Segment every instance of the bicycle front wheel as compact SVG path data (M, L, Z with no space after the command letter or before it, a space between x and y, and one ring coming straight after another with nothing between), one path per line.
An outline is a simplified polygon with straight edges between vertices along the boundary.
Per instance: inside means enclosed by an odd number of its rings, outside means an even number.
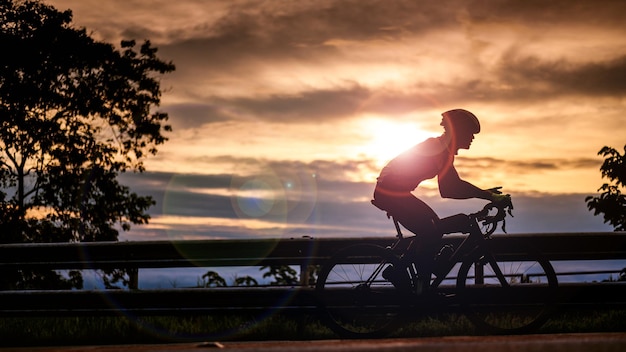
M537 329L546 322L553 310L558 283L556 275L550 261L530 256L526 259L496 259L493 255L487 254L482 256L475 256L463 262L459 270L457 281L461 303L469 320L483 333L502 334L510 334L531 332Z
M316 288L320 309L324 314L327 325L336 333L342 337L351 338L369 338L386 336L396 327L407 307L408 297L410 290L410 277L408 271L401 264L396 256L388 249L374 245L363 244L348 247L337 252L322 269L319 275ZM393 281L395 285L383 277L383 271L391 266L396 270ZM387 270L386 278L390 274Z

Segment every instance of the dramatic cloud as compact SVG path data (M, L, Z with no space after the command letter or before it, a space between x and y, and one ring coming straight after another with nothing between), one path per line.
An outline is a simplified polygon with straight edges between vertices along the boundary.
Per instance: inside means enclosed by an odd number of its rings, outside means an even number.
M626 55L616 58L601 62L574 63L563 60L553 61L543 61L534 57L528 57L520 58L513 55L506 55L501 61L501 65L498 69L500 73L502 82L506 82L510 87L516 87L515 92L522 92L523 96L536 98L547 95L555 96L564 95L601 96L621 98L626 91Z
M267 176L244 177L162 174L149 173L142 175L127 175L123 180L134 186L141 184L154 184L154 189L132 187L153 195L159 204L152 212L153 217L149 225L134 229L125 238L133 239L200 238L198 239L273 237L299 237L303 236L324 237L360 237L393 235L393 226L384 213L369 204L372 190L372 184L341 181L314 180L308 187L292 189L294 178L278 177L272 188L267 186L273 184ZM593 216L585 207L584 198L586 194L555 195L536 193L514 194L515 216L507 222L507 230L512 233L577 232L609 231L609 227L601 223L601 219ZM442 216L477 211L485 202L442 200L434 192L426 193L422 191L422 197ZM160 181L169 178L168 186L158 186ZM159 182L148 182L151 178ZM248 182L248 187L240 187Z
M483 127L469 151L461 150L456 161L460 175L481 187L502 186L515 197L518 216L508 225L512 232L606 230L605 226L585 209L584 196L595 192L602 182L597 152L604 144L619 148L626 143L626 107L623 97L626 90L626 3L612 0L442 1L325 0L304 2L285 0L256 1L244 0L107 0L49 0L50 5L74 11L74 22L99 39L118 44L121 39L151 40L161 57L176 63L177 71L161 79L164 90L161 110L169 113L174 130L156 157L147 161L148 174L123 176L136 192L153 195L157 201L150 226L131 230L128 238L287 236L303 234L360 236L386 233L391 227L384 215L368 203L377 175L384 162L411 145L441 132L440 112L463 106L477 114ZM434 179L417 192L442 214L473 209L475 204L439 200Z

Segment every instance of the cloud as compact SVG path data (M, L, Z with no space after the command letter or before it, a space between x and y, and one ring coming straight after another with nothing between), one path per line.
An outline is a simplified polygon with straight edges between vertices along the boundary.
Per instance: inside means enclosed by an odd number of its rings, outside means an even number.
M186 26L165 16L160 20L170 24L170 38L159 45L162 55L177 64L177 71L166 79L173 89L165 99L176 100L171 105L174 125L197 127L203 123L251 118L292 123L311 120L328 121L351 118L359 114L383 114L392 117L431 109L435 106L469 106L479 104L498 106L537 104L577 95L621 97L625 89L626 56L615 48L615 42L605 38L619 21L622 5L617 2L554 2L505 3L450 1L441 3L406 1L389 2L373 1L321 1L312 3L235 1L210 5L186 1L184 8L190 13L208 14L215 7L213 16L192 16ZM552 54L551 49L562 47L563 35L545 31L560 26L571 29L570 36L588 32L583 28L594 27L593 35L570 45L564 58L565 49ZM383 79L376 83L367 80L368 76L401 69L403 80ZM159 14L152 14L155 18L145 23L144 35L154 35ZM613 56L587 58L573 53L605 52L610 46ZM586 43L597 39L598 50L584 50ZM138 3L135 13L154 10ZM542 53L536 53L531 41L540 41ZM129 24L124 30L141 33ZM457 33L465 33L468 38L459 38ZM161 8L168 9L171 5L160 3Z
M623 28L624 14L626 10L626 4L620 1L604 0L590 2L583 0L572 1L568 0L545 1L537 0L530 1L498 2L473 1L458 3L466 8L470 19L477 24L491 23L500 24L526 24L531 23L541 29L543 25L597 26L609 27Z
M528 96L535 99L539 97L569 95L600 96L608 96L620 98L626 93L626 55L610 60L599 62L571 63L565 60L549 61L543 61L534 57L518 57L509 53L503 57L498 68L499 76L499 81L511 87L515 87L514 92L521 96Z
M544 103L575 97L588 101L600 97L620 99L626 91L626 55L602 61L584 62L574 62L563 59L549 60L533 56L525 56L516 52L510 51L502 55L494 66L485 68L489 73L476 78L472 74L445 82L415 82L414 89L428 95L440 97L441 101L453 106L463 106L475 104L479 102L493 106L508 104L522 105ZM403 97L400 91L397 97Z
M282 123L307 123L351 119L358 116L371 114L381 116L401 116L414 112L432 109L434 104L433 100L429 95L416 92L399 91L385 88L377 89L368 88L353 82L345 82L344 86L329 88L312 89L307 91L300 91L289 94L252 95L241 97L226 97L214 96L201 99L207 103L190 103L166 105L162 108L171 112L172 119L176 125L186 128L194 128L203 124L233 120L245 120L256 119L263 121Z
M413 82L413 86L402 90L383 87L367 87L356 82L345 82L342 86L294 91L290 93L274 93L234 97L216 95L197 98L205 103L189 103L166 106L177 120L179 125L193 128L204 123L255 118L268 121L294 123L316 121L328 121L350 118L363 114L374 114L390 116L399 116L409 113L433 109L435 99L448 106L463 106L472 105L479 101L495 105L511 103L526 104L578 96L588 99L594 96L620 98L626 91L626 56L603 62L573 63L562 60L554 61L544 61L535 57L519 57L509 53L502 57L496 68L496 74L491 77L444 83ZM537 115L536 120L546 123L545 117Z
M254 218L254 214L237 211L238 202L254 199L260 202L265 201L271 206L286 207L295 213L299 211L298 207L311 207L317 204L326 204L330 207L335 204L346 204L365 201L370 198L374 187L373 182L351 181L350 175L361 172L363 168L377 169L372 161L330 161L322 160L307 162L280 160L269 160L262 162L250 159L222 156L211 160L239 165L234 174L179 174L171 172L145 172L141 174L122 174L122 181L130 186L132 190L140 194L151 194L159 205L151 210L151 214L160 214L190 216L206 216L228 218ZM505 160L494 158L476 158L458 157L457 168L470 178L490 170L507 169L510 174L531 174L594 167L599 167L601 161L589 159ZM306 222L307 218L303 217L297 220ZM243 165L252 165L251 169Z
M196 238L200 239L217 238L299 237L303 236L322 237L355 237L388 236L392 238L394 231L391 221L386 218L385 214L371 205L368 197L362 197L357 199L356 195L370 195L372 185L364 184L352 184L349 190L344 189L347 182L329 182L319 182L317 187L319 192L314 202L307 208L306 217L299 216L296 208L292 208L293 213L284 216L262 217L245 216L232 208L236 203L226 197L218 197L208 194L200 193L180 194L176 209L171 209L167 212L153 212L153 220L149 226L137 226L129 233L124 234L125 238L140 240L176 238ZM507 227L510 233L583 232L593 232L610 231L609 227L602 223L601 219L592 215L585 207L584 194L560 194L516 193L514 197L515 217L508 220ZM442 217L462 212L465 213L478 210L485 202L472 200L468 201L443 200L438 197L425 195L421 197Z
M229 113L216 105L204 103L180 103L176 104L170 104L163 106L163 110L167 111L171 119L174 128L182 128L193 129L201 126L207 123L228 121L231 117Z
M370 95L367 89L357 86L353 86L346 89L328 90L323 89L299 93L292 95L274 95L267 97L223 99L214 99L215 103L228 109L236 109L244 115L253 116L262 120L268 120L276 122L302 122L331 120L339 117L344 118L355 114Z
M535 173L545 171L561 170L584 169L593 168L598 170L602 162L600 159L584 158L560 159L533 159L525 160L503 159L488 157L457 157L456 168L470 171L473 170L482 171L496 169L506 169L512 174L516 174Z

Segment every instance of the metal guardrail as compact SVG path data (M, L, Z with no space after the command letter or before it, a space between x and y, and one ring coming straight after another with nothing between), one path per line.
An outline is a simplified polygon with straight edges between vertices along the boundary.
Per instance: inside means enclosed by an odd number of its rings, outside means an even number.
M140 241L131 242L60 243L38 244L0 244L0 270L4 268L93 269L122 268L145 268L246 266L320 264L337 250L346 246L361 243L372 243L384 246L391 244L396 238L390 236L371 238L308 238L231 240ZM549 260L587 260L626 259L626 232L614 232L610 233L565 233L492 235L491 249L502 257L524 256L530 253L540 254ZM446 242L458 245L464 237L452 235L444 237Z
M384 246L392 244L395 237L375 238L333 238L315 239L309 238L233 240L117 242L30 244L0 244L0 270L31 269L97 269L120 268L134 269L149 268L251 266L280 265L298 265L303 267L322 263L338 249L359 243L372 243ZM257 287L249 288L77 291L0 291L0 315L116 314L122 312L149 314L171 314L222 310L277 309L309 309L315 306L311 287ZM540 254L550 261L626 259L626 233L572 233L493 235L491 249L501 257L522 258L530 253ZM622 283L605 283L589 285L560 285L560 300L571 305L613 305L626 306L626 285ZM446 236L446 242L456 246L462 241L463 236Z
M21 291L8 291L0 292L0 316L67 316L96 315L103 316L124 314L139 315L178 315L248 312L263 312L275 310L281 310L314 313L317 309L316 291L310 287L264 287L260 288L214 288L139 290ZM568 284L558 285L557 301L560 309L626 309L626 282L612 282L589 284ZM455 289L447 287L444 295L429 295L421 297L415 303L420 313L458 312L460 308L459 296L450 295ZM484 301L490 298L481 292ZM336 294L346 294L339 290ZM381 301L381 305L389 302Z

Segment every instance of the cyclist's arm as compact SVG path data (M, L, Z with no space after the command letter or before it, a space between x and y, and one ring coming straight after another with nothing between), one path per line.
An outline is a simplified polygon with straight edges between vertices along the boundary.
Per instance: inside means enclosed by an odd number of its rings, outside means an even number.
M445 172L441 173L438 177L439 188L440 194L443 198L462 199L477 198L492 201L494 200L493 195L495 194L490 191L481 189L468 182L461 179L453 165L451 165Z

